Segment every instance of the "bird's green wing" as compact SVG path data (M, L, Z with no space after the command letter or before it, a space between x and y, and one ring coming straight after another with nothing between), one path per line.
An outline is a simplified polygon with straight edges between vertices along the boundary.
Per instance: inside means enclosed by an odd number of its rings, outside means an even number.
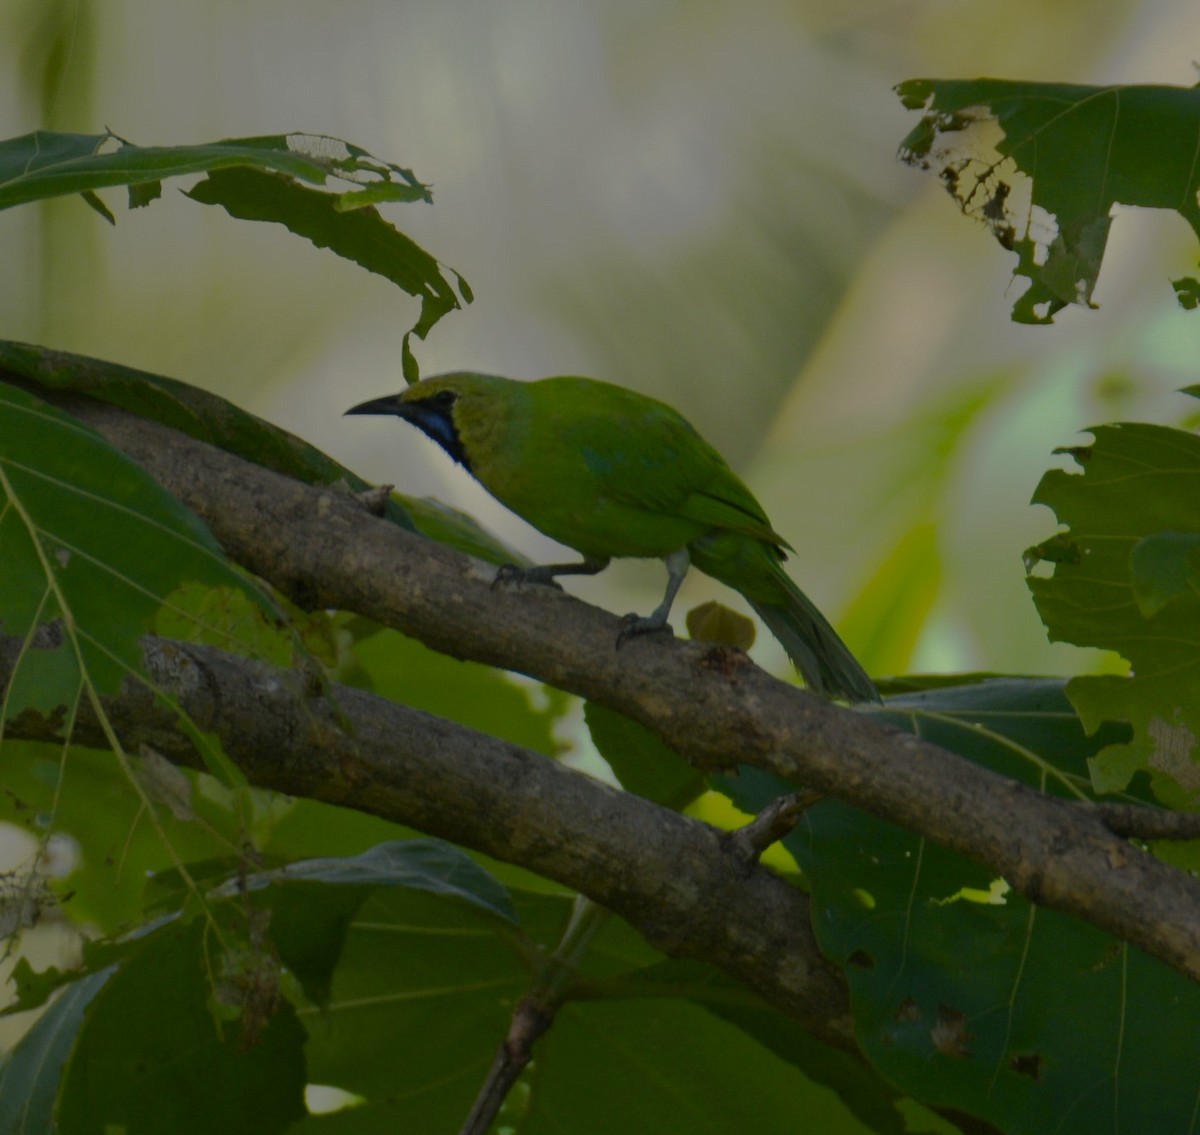
M706 490L691 493L681 507L680 512L687 517L712 526L762 540L779 548L791 548L771 526L761 507L749 491L732 472L727 470L727 476L716 478Z
M724 460L683 418L663 406L664 414L639 414L636 422L611 421L605 431L590 430L579 441L579 449L602 491L614 500L665 516L686 518L708 526L736 532L782 547L789 546L772 528L761 506Z

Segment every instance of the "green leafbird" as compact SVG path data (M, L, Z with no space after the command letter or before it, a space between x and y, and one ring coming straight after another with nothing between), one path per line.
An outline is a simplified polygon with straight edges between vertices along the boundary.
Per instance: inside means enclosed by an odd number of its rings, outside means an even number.
M551 538L583 554L583 562L505 570L505 575L548 584L558 575L599 573L614 557L663 558L669 572L664 601L647 617L627 616L621 637L665 628L672 603L690 564L742 594L783 646L811 689L851 701L878 701L875 686L824 617L783 571L786 543L772 528L761 506L720 455L671 406L609 383L578 377L555 377L529 382L458 371L420 381L402 392L355 405L347 414L393 414L417 426L459 462L501 503Z

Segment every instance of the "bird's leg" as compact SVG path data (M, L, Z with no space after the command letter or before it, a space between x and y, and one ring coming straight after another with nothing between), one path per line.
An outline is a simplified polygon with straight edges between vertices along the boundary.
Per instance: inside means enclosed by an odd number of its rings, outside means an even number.
M616 642L618 649L627 638L662 630L671 631L667 621L673 602L690 566L690 559L688 551L684 546L664 558L668 573L667 589L663 599L655 610L649 616L640 616L635 613L627 614L622 621L622 627Z
M552 564L523 567L511 564L504 564L498 568L493 582L493 586L503 583L518 582L526 582L557 587L555 577L561 575L592 575L598 573L608 566L610 558L600 558L586 557L581 562L562 564Z

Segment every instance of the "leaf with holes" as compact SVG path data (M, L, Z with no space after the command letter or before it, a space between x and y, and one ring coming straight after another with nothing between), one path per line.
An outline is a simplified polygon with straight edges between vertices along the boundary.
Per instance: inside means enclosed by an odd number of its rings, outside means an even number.
M1054 574L1027 580L1038 609L1052 639L1119 652L1131 665L1131 675L1084 676L1073 679L1066 691L1089 729L1105 718L1129 720L1134 729L1132 742L1108 747L1090 762L1097 790L1120 791L1139 770L1150 774L1160 799L1177 807L1194 806L1200 798L1200 576L1195 557L1200 524L1195 505L1200 487L1200 438L1187 432L1155 425L1126 423L1093 428L1093 445L1069 450L1082 472L1048 471L1038 486L1033 501L1049 506L1068 530L1056 536L1049 556L1043 545L1026 553L1028 562L1051 558Z
M1197 1105L1195 1066L1176 1054L1194 1050L1200 986L1080 919L1033 905L972 861L832 798L812 807L785 842L811 885L813 926L822 948L847 975L858 1043L875 1069L897 1088L931 1105L958 1110L1010 1135L1037 1135L1052 1131L1176 1131ZM1128 734L1127 728L1110 724L1088 737L1057 681L994 680L889 698L882 719L1048 794L1089 799L1088 761L1106 743ZM723 785L741 808L754 811L791 787L751 769Z
M141 147L109 133L98 135L40 131L0 141L0 209L75 192L112 224L114 215L97 194L97 189L128 186L130 208L142 207L161 196L162 178L206 174L186 195L200 203L221 205L235 218L285 224L291 231L389 280L421 302L421 315L404 340L406 354L412 333L423 339L440 318L472 300L470 286L450 268L458 289L445 277L437 260L382 217L374 205L383 202L432 202L430 191L408 169L380 160L359 147L336 138L299 133L231 139L193 145ZM330 182L340 182L349 188L329 192Z
M896 89L906 108L924 110L923 119L902 142L899 155L907 163L936 173L965 214L986 224L1005 248L1018 254L1016 274L1029 278L1030 286L1014 305L1014 320L1044 324L1069 303L1090 306L1116 205L1176 210L1200 237L1200 166L1195 157L1200 128L1200 89L1145 85L1097 87L998 80L957 81L920 79L901 83ZM1200 284L1189 278L1173 281L1181 306L1192 306Z

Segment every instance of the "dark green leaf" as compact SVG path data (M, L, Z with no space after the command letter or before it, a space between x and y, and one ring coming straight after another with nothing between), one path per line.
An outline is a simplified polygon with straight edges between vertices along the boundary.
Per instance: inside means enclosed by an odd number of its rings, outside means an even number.
M1197 554L1200 550L1200 533L1158 532L1142 538L1135 543L1130 554L1130 567L1135 598L1140 611L1148 620L1176 599L1192 599L1200 588L1200 571L1197 567Z
M389 224L373 209L376 202L431 202L430 192L405 168L378 160L357 146L330 137L298 134L229 139L209 144L168 147L137 147L111 134L87 135L41 131L0 142L0 208L77 192L111 223L115 218L94 192L103 187L127 185L131 209L143 206L161 195L162 178L201 173L208 176L188 193L194 200L223 205L233 217L282 223L292 231L387 278L421 301L421 316L413 329L422 339L442 316L469 300L470 290L460 278L458 294L434 258ZM325 187L332 178L355 187L338 193L305 188L300 182Z
M39 131L0 142L0 208L59 195L81 193L118 185L142 186L159 182L164 178L239 167L270 170L320 186L333 178L368 187L394 201L432 200L427 189L418 182L410 171L374 158L364 150L334 138L301 134L229 139L207 144L160 147L137 147L111 134L91 135Z
M68 1060L88 1006L114 972L114 967L87 977L71 985L35 1023L0 1065L0 1130L7 1135L61 1135L55 1120L62 1071Z
M100 693L114 693L125 675L140 671L140 638L168 595L189 579L242 590L268 619L277 613L269 599L230 565L221 548L198 518L160 487L142 469L74 419L14 387L0 383L0 547L0 625L7 634L28 637L29 649L16 669L18 678L30 651L66 652L76 663L39 661L40 678L57 675L56 689L41 688L40 704L50 697L67 706L74 702L80 677ZM26 708L8 701L9 714Z
M859 1041L877 1069L901 1090L925 1101L980 1117L1011 1135L1059 1130L1172 1130L1194 1105L1193 1072L1171 1056L1193 1031L1200 1008L1200 987L1078 919L1034 907L968 860L834 800L812 807L786 843L812 886L813 922L823 950L847 973ZM1009 777L1063 796L1087 795L1089 758L1124 731L1111 725L1088 737L1057 682L1008 680L889 700L884 718ZM791 786L745 773L725 786L741 808L758 808Z
M1121 790L1138 770L1149 770L1164 801L1188 806L1200 798L1195 739L1200 736L1200 594L1195 585L1194 547L1200 539L1200 517L1195 504L1200 486L1200 438L1185 432L1154 425L1122 424L1093 428L1094 445L1074 452L1082 473L1049 470L1038 486L1033 500L1048 505L1069 529L1056 540L1071 543L1075 555L1057 558L1052 576L1028 579L1037 608L1053 639L1118 651L1131 663L1131 676L1080 677L1071 682L1067 691L1089 729L1107 717L1132 722L1133 742L1104 750L1091 765L1101 791Z
M237 879L227 886L231 894L245 887L286 886L301 882L312 882L338 886L381 887L403 887L465 902L506 921L515 922L516 916L510 896L504 887L460 849L441 840L413 839L385 842L355 857L310 859L291 864L281 869Z
M544 1070L539 1066L532 1079L528 1118L520 1129L524 1135L610 1135L614 1132L652 1132L656 1135L721 1135L741 1131L792 1135L801 1130L833 1135L866 1135L869 1129L858 1123L832 1092L819 1086L746 1035L686 1001L642 999L567 1005L545 1043Z
M1200 89L1162 86L1085 86L986 79L971 81L917 79L900 84L896 89L906 107L925 111L921 122L901 143L901 159L936 174L966 214L988 225L1004 248L1017 252L1017 274L1029 278L1030 288L1015 302L1014 320L1044 323L1069 303L1089 305L1106 246L1115 204L1175 210L1200 234L1200 167L1194 160L1195 140L1200 129ZM1181 299L1194 294L1184 281Z
M460 306L458 298L433 257L383 219L374 207L366 206L349 211L339 208L339 200L328 193L304 187L285 175L248 168L214 170L186 194L200 203L221 205L233 218L280 223L320 248L327 248L383 277L422 301L422 311L412 331L423 340L437 320Z
M646 727L617 712L588 701L584 707L585 719L594 743L625 789L671 808L682 809L705 790L705 777Z
M246 1042L240 1022L215 1023L210 1008L208 974L214 974L219 960L211 955L210 927L202 917L187 924L174 923L147 937L141 950L114 973L88 1006L62 1082L58 1119L60 1135L90 1135L103 1130L126 1130L143 1135L208 1135L215 1131L237 1135L264 1135L282 1131L306 1113L302 1095L306 1081L303 1051L304 1034L290 1005L281 1002Z

